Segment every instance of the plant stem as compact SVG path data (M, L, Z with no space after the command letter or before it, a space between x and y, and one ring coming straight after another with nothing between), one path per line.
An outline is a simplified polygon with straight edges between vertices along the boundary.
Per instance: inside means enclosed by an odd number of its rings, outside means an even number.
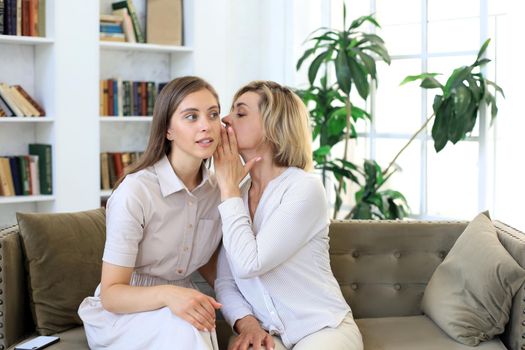
M346 161L347 159L347 154L348 146L350 135L351 130L350 129L351 113L352 105L350 101L349 95L347 95L346 98L345 104L347 113L346 124L346 131L344 137L345 141L344 146L343 160ZM344 178L345 177L341 176L339 182L336 194L336 196L340 196L342 189ZM339 211L334 209L333 219L336 219L338 212Z
M396 155L393 159L389 164L387 168L381 173L384 177L388 172L390 168L394 165L396 161L402 153L413 141L426 127L430 121L435 115L435 113L433 113L425 122L413 135L410 139ZM361 200L360 201L356 203L352 209L344 218L346 220L351 218ZM379 190L379 188L387 181L383 181L376 187L375 187L373 191L374 193Z
M405 145L396 155L385 170L383 172L383 176L385 176L388 172L390 168L394 165L396 161L402 153L412 142L426 127L432 118L434 117L435 113L433 113L425 122L413 135L410 139Z

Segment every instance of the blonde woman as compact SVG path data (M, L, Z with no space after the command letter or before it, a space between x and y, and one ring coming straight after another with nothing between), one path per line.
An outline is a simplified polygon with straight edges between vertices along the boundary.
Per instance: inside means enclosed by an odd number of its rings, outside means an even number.
M308 172L312 164L308 113L302 101L289 89L271 81L255 81L237 91L230 115L222 119L226 126L222 131L222 140L214 156L216 173L222 201L219 207L223 231L223 247L219 255L217 279L215 285L218 301L223 304L222 313L238 334L230 343L230 349L304 349L359 350L363 348L361 336L330 267L328 234L329 218L324 189L318 177ZM250 179L239 190L239 182L249 171ZM239 153L247 163L244 167L239 160Z
M175 79L165 86L156 99L149 143L143 157L119 181L107 204L106 230L107 234L103 260L101 282L93 297L86 298L80 306L79 314L84 323L87 339L91 349L179 349L218 350L215 332L215 310L221 306L214 299L199 292L191 282L190 275L197 269L212 286L216 275L216 251L221 239L220 219L217 207L221 198L216 183L204 164L205 160L211 158L220 140L220 108L217 94L211 85L199 78L189 76Z

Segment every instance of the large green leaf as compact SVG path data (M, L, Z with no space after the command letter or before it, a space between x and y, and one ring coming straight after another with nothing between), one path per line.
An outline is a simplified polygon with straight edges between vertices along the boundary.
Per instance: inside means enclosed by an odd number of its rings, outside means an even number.
M464 81L471 74L473 67L471 66L464 66L454 70L452 74L447 81L444 88L444 97L446 98L452 91L454 89Z
M353 21L352 22L348 29L348 31L355 29L359 27L366 21L367 21L375 25L376 27L381 28L378 22L370 15L366 16L362 16Z
M433 77L427 77L423 79L420 85L420 87L428 89L439 88L443 88L442 84L436 79Z
M352 78L350 70L347 56L345 51L339 51L335 62L336 74L336 78L340 88L345 94L349 95L351 88L351 80Z
M487 48L490 43L490 39L487 39L482 46L479 51L477 57L476 61L479 61L481 57L482 57L485 52Z
M313 85L319 69L323 61L331 54L331 50L326 50L317 56L312 62L309 68L308 75L310 84Z
M356 61L351 58L348 62L348 67L350 71L352 78L353 82L354 82L360 96L365 100L368 98L369 92L369 84L367 79L367 75L365 71L361 65Z
M423 80L427 78L433 78L438 75L440 75L440 73L421 73L423 74L415 75L410 75L404 78L404 80L399 84L402 85L417 80Z
M377 77L376 66L375 60L370 56L368 54L364 53L359 49L354 49L354 53L355 51L363 63L367 73L368 73L374 81Z
M391 60L387 50L386 49L383 45L375 44L373 45L367 46L362 48L362 50L369 50L375 53L381 57L387 64L391 64Z

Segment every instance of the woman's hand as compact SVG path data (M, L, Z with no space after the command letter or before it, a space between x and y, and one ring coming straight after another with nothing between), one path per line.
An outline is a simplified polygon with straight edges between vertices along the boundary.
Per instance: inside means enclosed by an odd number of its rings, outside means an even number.
M164 295L163 297L166 305L174 314L188 322L201 331L212 331L215 327L215 309L219 309L222 305L213 298L206 295L194 289L174 286L165 286Z
M274 341L271 335L263 329L261 328L259 323L255 317L250 315L238 320L235 324L235 328L239 334L230 345L229 350L248 350L246 349L261 350L263 345L268 350L273 350L275 345Z
M229 125L225 128L221 128L221 141L216 150L214 157L214 163L216 176L221 193L221 201L233 197L239 197L240 195L239 185L241 181L248 173L257 161L261 160L261 157L256 157L248 161L243 165L239 156L236 137L233 129Z

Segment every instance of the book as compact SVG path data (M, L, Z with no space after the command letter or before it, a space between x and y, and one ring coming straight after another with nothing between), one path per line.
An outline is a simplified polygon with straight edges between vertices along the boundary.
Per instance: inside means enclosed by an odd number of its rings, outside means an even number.
M100 154L100 159L101 181L101 189L105 190L109 190L111 189L110 178L109 170L108 157L108 152L104 152Z
M14 187L15 195L23 195L23 188L21 172L20 164L19 159L21 157L12 156L8 157L9 161L12 178Z
M25 115L24 114L21 110L16 103L15 97L11 95L10 89L8 85L4 83L0 83L0 95L5 102L14 113L15 115L20 117Z
M125 35L122 33L100 33L99 35L99 39L102 41L119 42L126 42Z
M39 1L37 0L29 0L29 35L32 36L38 36L38 19Z
M39 157L39 165L38 169L39 173L40 193L49 195L53 193L52 174L52 149L51 145L47 144L29 144L29 155L35 155Z
M15 35L20 36L22 35L22 0L16 0L16 15L15 19L16 23L16 31Z
M9 88L12 95L15 99L17 106L21 109L24 114L24 116L38 116L38 112L22 95L14 86L10 86Z
M182 30L183 26L182 5L182 0L147 0L147 42L150 43L166 45L182 45Z
M14 186L10 164L9 158L5 157L0 157L0 185L2 188L2 192L4 196L14 196L15 194Z
M45 116L45 111L39 103L35 100L19 85L14 85L14 86L18 91L32 107L33 109L33 114L34 112L36 116Z
M136 11L132 1L130 0L125 0L112 3L112 10L116 10L126 8L131 19L133 26L137 42L141 43L145 42L143 33L140 27L140 25Z
M0 95L0 109L2 109L5 114L5 116L9 117L16 116L16 115L4 100L1 94Z
M45 37L46 35L46 0L38 0L38 9L36 26L37 30L36 35L40 36L41 37Z
M4 34L4 23L5 4L4 0L0 0L0 34Z
M133 28L133 24L130 16L129 15L127 8L123 8L121 9L115 10L114 9L113 14L117 16L121 16L123 20L122 23L122 28L125 34L126 40L127 42L136 43L136 38L135 33Z
M30 30L29 20L30 0L22 0L22 4L21 23L22 23L21 30L21 35L25 36L29 36Z
M122 23L123 19L121 16L106 14L101 14L100 17L100 22L117 23Z
M30 170L31 188L31 194L34 195L39 195L40 193L39 168L38 170L39 162L39 157L35 155L29 155Z
M29 195L30 193L30 185L29 164L28 159L24 156L19 156L18 159L19 166L20 172L20 176L22 187L22 194L25 195Z

